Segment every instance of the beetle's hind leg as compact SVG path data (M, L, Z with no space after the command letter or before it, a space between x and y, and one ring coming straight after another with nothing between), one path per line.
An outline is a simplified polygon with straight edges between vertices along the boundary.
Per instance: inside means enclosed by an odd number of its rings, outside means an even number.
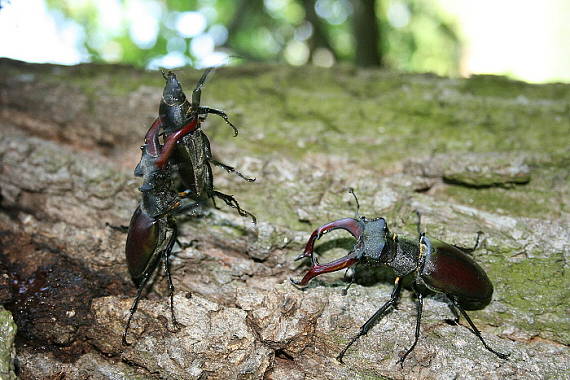
M478 337L481 341L486 349L496 355L500 358L506 360L511 354L504 354L496 351L487 345L480 332L470 318L461 305L457 301L454 297L449 296L449 298L455 307L459 310L461 314L467 321L471 328L470 331Z
M127 334L130 327L131 321L133 317L137 310L139 302L142 297L142 293L148 282L158 263L158 260L153 258L154 262L149 265L144 273L143 273L141 282L138 285L137 293L134 301L129 311L129 315L124 332L122 338L122 343L125 347L130 345L127 340Z
M361 336L366 335L373 325L387 314L389 310L395 306L401 290L401 284L400 277L397 277L395 281L394 287L392 291L390 299L378 310L374 313L360 329L359 333L351 339L351 340L339 354L336 358L339 362L343 363L342 359L347 351Z
M175 222L169 220L169 225L172 229L172 233L169 239L168 244L166 248L163 252L165 273L166 273L168 279L169 289L170 306L172 322L175 329L177 329L180 325L176 319L174 309L174 302L173 300L175 288L172 280L170 268L170 262L169 258L175 242L177 241L178 231Z
M447 304L452 313L454 317L453 319L445 319L445 322L451 325L458 325L459 323L459 313L453 302L453 301L450 300L449 297L445 297L448 299L448 303Z
M105 226L110 228L113 230L123 233L127 233L129 229L129 226L123 225L113 225L107 222L105 222Z
M239 132L237 128L234 124L232 124L227 115L224 111L217 109L204 106L200 106L198 109L198 114L201 115L214 114L221 117L232 129L234 133L234 137L238 135Z
M484 232L482 231L478 231L477 234L476 240L474 246L471 248L466 248L453 245L457 248L469 254L470 254L480 248L484 239L482 239L482 236L484 236Z

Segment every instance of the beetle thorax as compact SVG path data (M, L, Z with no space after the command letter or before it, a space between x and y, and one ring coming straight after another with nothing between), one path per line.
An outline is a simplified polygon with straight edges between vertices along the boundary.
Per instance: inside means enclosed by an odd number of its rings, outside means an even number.
M400 238L395 234L393 234L389 245L391 254L389 260L384 263L388 266L393 269L397 276L404 276L417 269L419 257L419 249L417 241L407 238Z

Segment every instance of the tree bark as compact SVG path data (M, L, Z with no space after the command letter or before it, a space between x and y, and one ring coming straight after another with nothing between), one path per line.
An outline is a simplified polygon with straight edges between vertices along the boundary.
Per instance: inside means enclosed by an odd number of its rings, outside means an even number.
M210 117L204 125L217 158L258 179L250 184L223 171L214 171L216 189L234 195L243 207L258 215L257 226L223 205L199 215L177 216L181 244L172 255L175 312L181 327L171 325L167 280L160 269L134 316L127 348L120 340L136 289L129 278L124 255L125 234L107 225L127 225L140 199L139 180L132 175L146 130L156 116L164 82L160 73L110 65L83 65L71 67L29 64L0 58L0 300L18 325L17 339L9 313L0 310L0 376L9 377L14 346L19 378L246 379L426 378L490 378L563 378L570 364L567 288L570 218L568 133L570 85L531 85L495 77L452 79L340 67L325 69L259 65L222 68L203 90L202 104L224 109L241 132L236 139L222 120ZM354 216L354 202L346 188L353 186L360 200L362 216L385 218L394 233L416 237L416 210L422 213L422 229L429 236L462 247L471 247L482 230L482 246L471 254L494 282L494 300L484 310L468 312L492 349L512 354L506 362L487 351L465 325L451 326L443 321L453 317L442 297L426 298L419 342L400 368L398 356L412 344L416 316L411 291L405 290L398 306L348 351L341 365L334 358L364 322L389 298L393 280L390 273L359 265L351 290L343 297L343 272L316 278L304 292L293 287L288 278L301 279L309 264L294 260L315 228L331 220ZM323 236L317 244L321 263L342 256L356 243L340 231ZM187 91L193 88L201 73L184 69L176 73Z

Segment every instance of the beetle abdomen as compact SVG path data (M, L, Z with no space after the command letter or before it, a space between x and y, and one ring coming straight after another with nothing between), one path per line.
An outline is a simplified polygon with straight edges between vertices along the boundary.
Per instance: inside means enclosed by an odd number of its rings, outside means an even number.
M129 271L134 283L138 286L146 269L152 261L156 260L160 256L153 257L161 240L162 231L161 226L158 220L151 217L147 214L143 212L139 205L133 215L130 222L125 251Z
M484 307L491 301L493 290L492 284L483 269L469 256L457 248L436 239L429 239L423 236L422 241L427 247L424 253L423 265L420 269L420 276L423 281L431 290L453 296L461 306L467 310L476 310Z

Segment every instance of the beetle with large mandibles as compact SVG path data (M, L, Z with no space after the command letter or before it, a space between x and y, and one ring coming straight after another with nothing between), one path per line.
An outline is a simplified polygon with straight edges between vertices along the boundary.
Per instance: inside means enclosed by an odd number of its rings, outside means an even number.
M249 182L254 182L255 178L246 177L234 168L216 160L212 156L209 139L200 127L202 122L208 114L214 114L220 116L234 130L234 136L238 135L238 129L230 122L226 113L220 110L200 105L201 92L207 78L212 69L210 68L204 72L192 94L191 102L187 99L175 74L171 72L163 73L166 83L159 109L159 116L153 125L158 124L163 130L165 142L162 152L155 164L160 168L164 167L168 162L175 164L184 188L188 189L190 198L199 201L214 200L214 197L221 199L229 206L236 209L241 216L249 216L255 224L256 220L254 215L247 211L242 209L237 201L233 196L222 193L214 189L212 169L210 164L221 167L229 173L233 173ZM138 165L134 172L138 177L142 174Z
M145 137L145 144L142 148L142 158L137 168L143 176L143 184L139 189L142 193L142 200L133 214L129 225L125 251L129 271L133 281L138 288L136 297L131 308L128 320L124 331L122 340L124 345L129 345L126 339L131 320L136 310L144 288L150 277L163 259L169 283L171 312L173 324L177 326L173 304L173 294L174 290L169 267L169 257L177 237L177 226L173 216L197 206L197 202L189 199L187 192L178 193L173 190L171 165L168 164L161 168L156 167L156 163L163 149L159 142L159 123L154 122Z
M449 305L458 322L459 316L457 309L468 323L472 331L481 341L486 349L503 359L507 359L508 355L499 352L489 347L465 310L478 310L490 303L493 292L493 285L482 268L469 256L459 249L444 242L431 238L420 232L420 224L418 220L418 238L409 238L390 232L384 218L367 219L363 216L358 218L358 200L351 189L357 203L357 217L340 219L323 225L312 233L303 252L295 260L310 257L312 262L311 268L300 281L290 280L297 286L306 286L312 278L324 273L329 273L353 266L358 263L387 266L394 271L396 278L390 299L373 314L336 358L341 362L346 352L361 336L366 335L373 325L394 308L401 290L403 277L409 275L414 277L412 288L416 296L416 307L417 311L415 335L415 339L412 345L398 361L401 365L417 344L419 337L424 295L429 292L444 294L450 301ZM354 247L346 256L325 264L319 264L314 254L314 243L325 234L335 229L343 229L349 232L356 240Z
M132 216L128 231L126 246L126 255L129 272L138 290L130 312L123 336L123 344L128 345L126 337L133 316L136 311L144 288L150 277L158 266L161 258L165 261L165 269L169 283L171 312L173 324L177 325L174 312L173 297L174 288L169 268L169 257L177 237L177 227L174 216L182 212L197 208L201 202L218 197L237 210L240 215L249 216L255 221L254 215L242 209L234 197L214 190L211 163L236 174L250 182L255 180L244 176L233 168L213 159L208 138L200 128L200 124L209 113L221 116L233 129L236 136L237 131L224 112L216 109L200 106L201 90L211 69L208 69L202 76L193 92L191 104L188 102L180 84L172 72L163 75L166 81L158 116L145 135L145 144L141 147L142 157L134 172L136 176L143 177L143 184L140 188L142 200ZM173 177L176 168L186 189L178 194L174 189ZM160 145L159 138L163 133L166 137L164 145Z

